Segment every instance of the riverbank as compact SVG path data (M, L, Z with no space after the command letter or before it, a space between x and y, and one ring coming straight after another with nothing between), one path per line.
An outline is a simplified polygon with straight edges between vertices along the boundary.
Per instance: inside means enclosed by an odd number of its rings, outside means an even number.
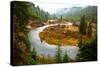
M57 50L57 46L55 45L50 45L47 43L43 41L42 44L40 40L39 33L41 32L47 27L56 25L58 24L50 24L52 25L48 25L36 28L37 29L33 29L29 32L28 37L29 35L29 39L32 45L31 46L33 49L34 47L38 55L41 55L47 57L49 56L53 58L53 56L54 58ZM70 59L75 60L76 56L78 53L79 48L76 46L61 46L61 53L62 57L65 53L67 53ZM69 24L71 25L70 22ZM68 25L67 23L66 25Z

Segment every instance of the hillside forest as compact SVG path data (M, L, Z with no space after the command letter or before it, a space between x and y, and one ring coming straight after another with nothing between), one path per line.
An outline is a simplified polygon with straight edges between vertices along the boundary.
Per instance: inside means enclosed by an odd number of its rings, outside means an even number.
M64 8L60 10L53 14L49 14L51 13L45 11L38 6L35 5L35 3L28 2L22 1L12 1L11 4L11 18L12 30L11 34L12 39L11 50L11 64L15 66L20 65L28 65L45 64L63 63L75 62L92 61L96 61L97 59L97 6L93 6L79 7L74 6L70 8ZM32 41L31 43L28 35L31 30L34 30L43 26L47 26L43 31L39 33L39 36L42 44L40 45L44 45L43 44L42 42L44 41L50 45L54 44L57 47L55 56L53 58L49 56L48 54L49 58L44 56L44 55L39 54L36 48L32 48ZM74 60L70 58L70 57L67 53L63 54L61 54L62 52L62 46L74 46L78 48L79 48L78 52ZM68 23L73 24L71 25L67 25ZM53 25L52 26L48 26L49 25ZM35 36L34 34L33 36ZM37 45L36 43L35 45ZM49 55L49 52L48 53Z

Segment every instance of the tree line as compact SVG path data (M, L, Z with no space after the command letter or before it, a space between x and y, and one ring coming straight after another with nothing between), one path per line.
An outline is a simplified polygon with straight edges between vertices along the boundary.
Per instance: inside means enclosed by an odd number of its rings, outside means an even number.
M81 17L81 16L85 15L86 19L87 17L86 21L90 21L96 23L97 21L97 6L88 6L83 8L81 7L72 7L71 10L63 15L62 15L64 20L73 22L80 21Z

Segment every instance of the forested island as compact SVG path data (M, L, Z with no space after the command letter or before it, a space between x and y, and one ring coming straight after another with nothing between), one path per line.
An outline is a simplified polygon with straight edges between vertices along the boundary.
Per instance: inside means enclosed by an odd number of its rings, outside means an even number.
M15 66L18 65L28 65L45 64L64 63L75 62L92 61L96 61L97 59L97 6L93 6L79 7L74 6L69 8L63 8L53 14L49 14L51 13L45 11L38 6L35 5L35 3L20 1L12 1L11 4L12 16L11 16L13 27L13 36L12 34L13 40L12 48L11 59L11 64Z

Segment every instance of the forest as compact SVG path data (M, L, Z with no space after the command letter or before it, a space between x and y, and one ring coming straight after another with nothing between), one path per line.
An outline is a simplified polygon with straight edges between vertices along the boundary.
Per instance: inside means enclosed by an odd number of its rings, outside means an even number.
M58 12L54 14L50 14L50 13L45 11L38 6L37 7L34 3L21 1L12 1L11 4L11 17L13 26L13 30L12 41L13 44L11 44L11 64L15 66L18 65L28 65L45 64L63 63L75 62L92 61L96 61L97 59L97 6L88 6L83 8L81 7L73 7L69 9L71 10L65 13L59 14ZM49 52L47 52L48 56L49 57L45 57L44 55L38 53L38 50L34 47L32 48L32 42L30 42L28 34L30 31L43 26L46 26L46 25L49 27L47 27L42 31L39 33L41 45L43 45L43 41L44 41L51 45L54 44L57 46L56 50L55 50L56 52L53 59L50 55ZM76 56L74 60L70 58L66 51L65 50L63 55L62 52L62 46L75 46L80 49ZM66 22L70 22L72 25L65 26L69 23ZM78 25L77 22L80 22ZM33 44L33 45L37 45L38 44ZM47 25L51 25L53 26L49 26ZM37 35L33 35L31 36L35 36ZM54 19L51 21L49 20ZM39 49L38 46L37 48ZM46 50L48 51L50 50Z
M97 6L88 6L83 8L82 7L72 7L69 9L69 11L67 11L68 10L68 8L65 8L63 10L61 10L62 11L62 13L58 12L54 14L59 17L59 16L62 16L64 20L66 20L66 21L76 22L76 21L80 21L80 19L82 15L85 15L86 18L87 18L87 21L91 21L92 20L92 22L96 23L97 21L96 20L97 20ZM65 12L64 11L65 11ZM64 13L63 13L64 12Z

